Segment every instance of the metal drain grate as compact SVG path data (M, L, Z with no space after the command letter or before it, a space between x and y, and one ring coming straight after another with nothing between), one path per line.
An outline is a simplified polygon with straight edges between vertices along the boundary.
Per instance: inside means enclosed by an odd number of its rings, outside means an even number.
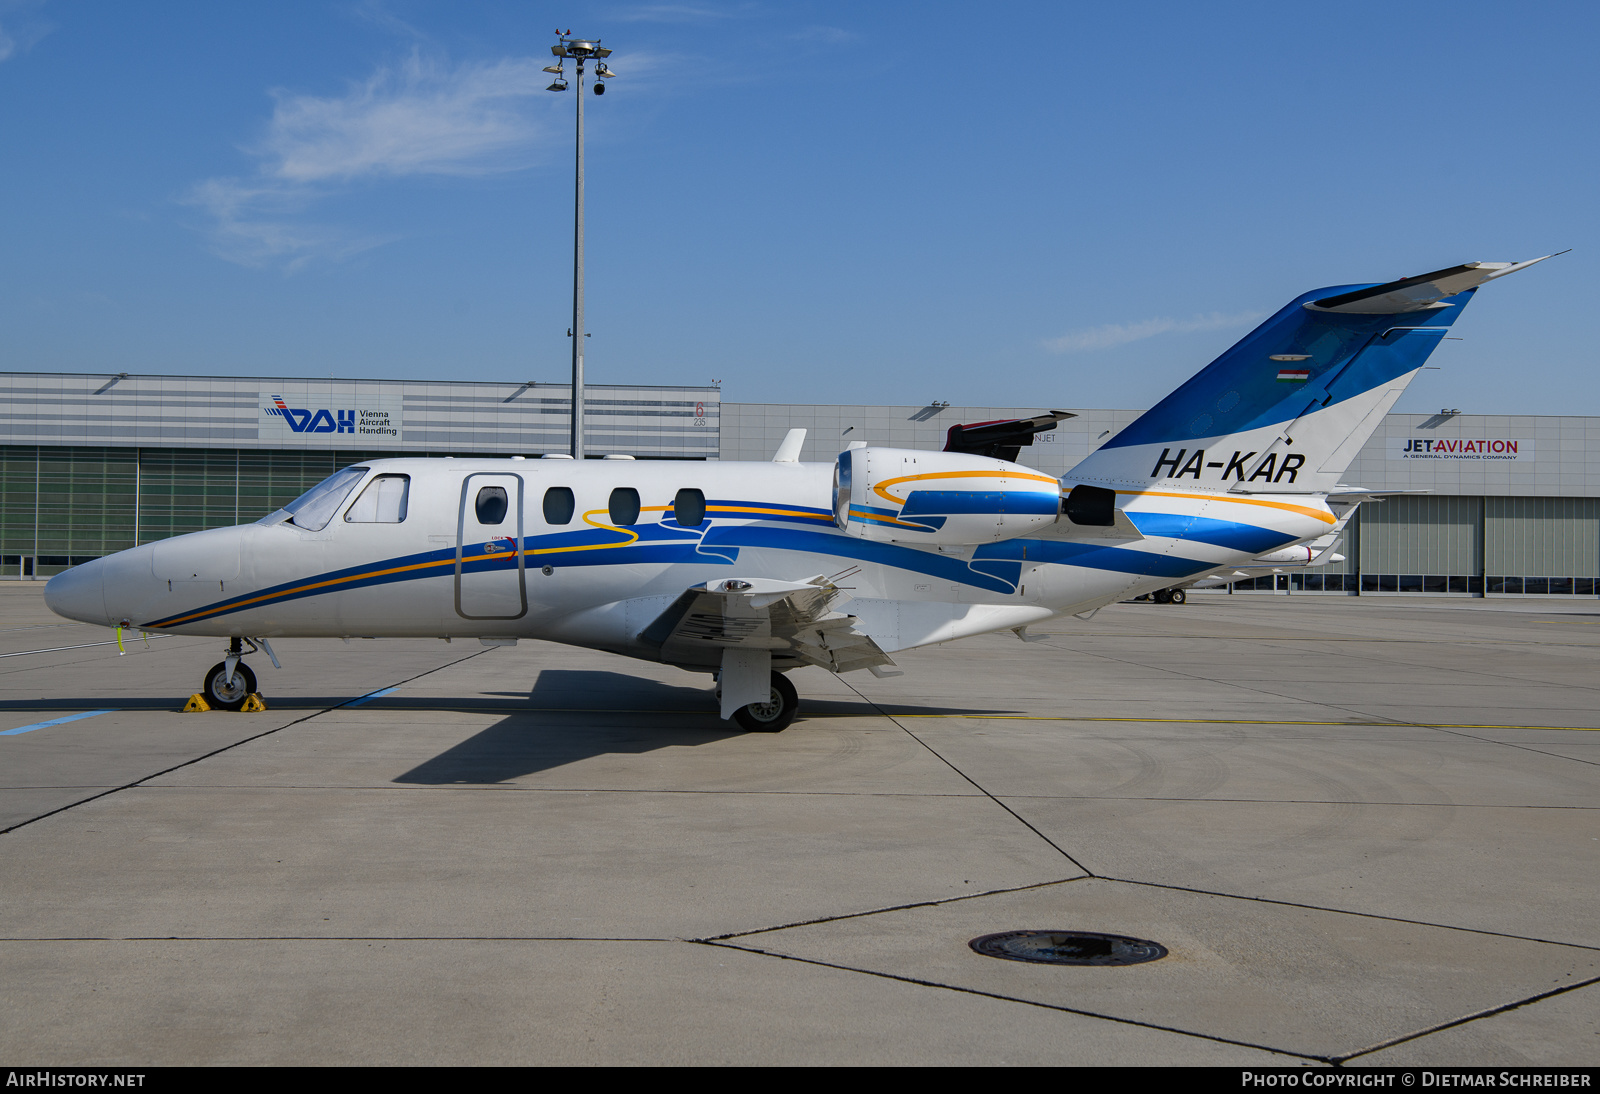
M1167 955L1167 949L1157 943L1128 937L1094 932L1035 930L1019 930L986 935L972 940L968 945L977 953L1003 959L1036 963L1101 966L1128 965L1156 960Z

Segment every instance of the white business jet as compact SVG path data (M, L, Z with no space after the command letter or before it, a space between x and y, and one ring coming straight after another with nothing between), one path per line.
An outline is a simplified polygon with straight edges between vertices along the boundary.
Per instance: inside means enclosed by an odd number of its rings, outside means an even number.
M924 645L1029 626L1164 588L1332 533L1341 475L1482 283L1543 260L1518 263L1471 263L1385 284L1329 287L1296 298L1059 480L1016 462L1022 448L1069 413L954 429L944 452L853 446L831 463L798 463L802 431L792 431L771 463L425 459L378 459L341 470L280 510L250 525L199 532L113 554L54 576L44 594L54 612L74 620L151 632L228 637L227 655L205 675L201 692L212 706L238 708L258 684L241 659L246 643L273 658L273 637L473 637L492 645L534 637L716 674L722 715L751 730L782 730L799 706L786 672L802 666L893 675L893 654Z

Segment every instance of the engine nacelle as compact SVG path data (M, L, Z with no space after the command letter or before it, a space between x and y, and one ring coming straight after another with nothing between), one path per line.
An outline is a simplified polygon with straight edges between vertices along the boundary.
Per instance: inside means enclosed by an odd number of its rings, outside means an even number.
M1012 462L969 454L865 447L841 453L836 464L833 495L835 521L842 530L865 539L936 546L975 545L1033 534L1055 523L1061 510L1060 487L1055 478Z

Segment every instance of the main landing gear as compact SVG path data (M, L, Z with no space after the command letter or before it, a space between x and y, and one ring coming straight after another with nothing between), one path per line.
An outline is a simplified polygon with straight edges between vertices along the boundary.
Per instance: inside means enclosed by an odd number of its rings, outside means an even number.
M1186 594L1183 588L1173 588L1156 591L1151 597L1157 604L1168 604L1181 605L1186 602Z
M749 704L734 711L733 718L744 730L756 732L778 732L788 727L793 721L800 709L796 689L783 673L773 671L771 675L771 691L768 701Z
M252 693L258 692L257 678L253 671L239 659L243 656L242 639L234 636L230 641L226 658L207 671L200 693L212 709L241 710ZM278 662L270 647L264 641L249 640L253 651L263 648L277 668Z

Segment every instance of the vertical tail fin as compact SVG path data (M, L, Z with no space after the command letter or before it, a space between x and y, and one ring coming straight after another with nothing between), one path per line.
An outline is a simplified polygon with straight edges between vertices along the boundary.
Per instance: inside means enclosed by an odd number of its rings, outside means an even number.
M1471 263L1385 284L1324 288L1295 299L1075 467L1065 479L1117 488L1162 482L1205 490L1241 493L1325 493L1331 490L1482 283L1542 260L1519 263Z

